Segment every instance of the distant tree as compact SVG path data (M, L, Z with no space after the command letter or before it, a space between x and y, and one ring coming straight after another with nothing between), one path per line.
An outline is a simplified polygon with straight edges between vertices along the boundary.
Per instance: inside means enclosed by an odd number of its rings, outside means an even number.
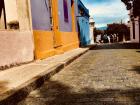
M130 31L128 27L126 27L128 26L124 24L112 23L114 24L109 24L107 27L106 33L109 35L114 34L118 35L118 36L120 39L121 41L123 38L125 34L125 37L129 37L130 35Z
M100 30L96 28L94 28L94 35L96 36L100 34L104 34L104 31L102 30Z
M120 0L126 5L127 9L128 10L133 9L133 13L134 17L139 16L140 16L140 0Z

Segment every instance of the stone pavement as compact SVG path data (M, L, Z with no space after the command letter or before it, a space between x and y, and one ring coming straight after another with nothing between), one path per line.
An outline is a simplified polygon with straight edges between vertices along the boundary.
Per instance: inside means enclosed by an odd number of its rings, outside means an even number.
M37 61L29 64L13 68L2 71L0 71L0 105L14 105L25 97L33 90L41 86L44 82L44 81L48 79L55 74L61 70L67 65L69 64L74 60L83 54L88 51L88 48L80 48L73 50L60 55L57 55L44 60Z
M91 50L72 63L60 72L47 81L45 83L42 87L30 93L31 94L22 101L17 105L140 105L140 50L138 49L128 49L124 48L119 45L106 45L101 45L99 46L93 50Z

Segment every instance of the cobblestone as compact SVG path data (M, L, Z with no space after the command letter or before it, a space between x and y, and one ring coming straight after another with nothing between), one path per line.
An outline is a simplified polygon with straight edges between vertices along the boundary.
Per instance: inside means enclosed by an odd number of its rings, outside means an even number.
M122 46L120 50L118 45L116 50L113 46L111 50L111 45L105 45L107 46L102 45L101 47L97 47L95 50L91 50L81 57L65 68L64 70L57 74L48 81L46 81L44 85L40 88L34 91L24 100L17 105L140 105L140 56L139 49L123 49L123 47Z

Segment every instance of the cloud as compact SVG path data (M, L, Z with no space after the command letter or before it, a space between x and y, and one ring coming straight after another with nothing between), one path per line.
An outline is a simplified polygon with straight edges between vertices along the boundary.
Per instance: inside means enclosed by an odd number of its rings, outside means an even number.
M115 22L117 22L121 21L121 19L124 21L128 20L128 10L127 12L125 5L120 1L122 0L86 0L88 1L82 0L86 7L89 9L91 17L94 17L96 24L97 27L100 26Z

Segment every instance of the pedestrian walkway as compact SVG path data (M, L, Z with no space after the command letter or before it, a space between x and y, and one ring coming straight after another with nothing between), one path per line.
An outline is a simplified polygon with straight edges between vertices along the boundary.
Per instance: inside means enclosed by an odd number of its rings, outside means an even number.
M112 45L100 45L102 46L98 46L95 50L91 50L72 63L60 72L44 83L46 84L42 86L42 87L34 91L22 101L17 105L140 105L140 50L138 49L126 49L128 48L122 49L124 48L119 45L114 45L118 48L114 48ZM119 49L119 46L122 48Z
M88 48L79 48L74 50L73 50L60 55L57 55L49 58L45 60L41 60L25 65L18 67L13 68L5 70L6 71L0 71L0 105L15 105L15 103L21 100L33 90L41 86L44 82L44 80L46 80L50 78L50 77L58 72L63 68L81 55L88 51Z

